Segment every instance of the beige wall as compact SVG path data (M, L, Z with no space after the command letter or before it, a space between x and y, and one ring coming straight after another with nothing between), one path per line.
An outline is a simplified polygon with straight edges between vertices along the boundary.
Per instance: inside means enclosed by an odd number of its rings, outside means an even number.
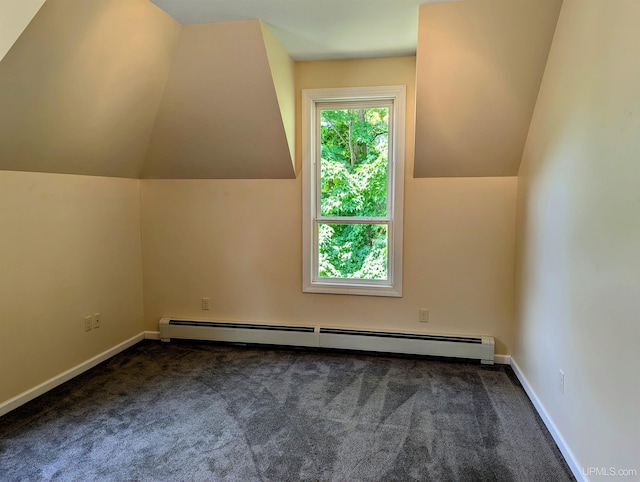
M296 114L295 63L288 53L271 32L267 26L260 22L265 47L268 59L273 84L276 92L278 104L289 150L291 162L295 170L295 128Z
M565 0L533 119L520 172L518 210L519 310L514 358L572 452L577 468L600 467L640 470L640 420L638 410L640 395L640 348L640 135L640 65L634 48L640 41L640 2L620 0ZM565 371L565 394L558 389L558 370ZM611 478L592 476L589 480L606 480Z
M417 51L417 104L415 177L477 176L516 176L562 0L474 0L421 5L419 11L419 31Z
M0 63L0 169L129 177L139 177L176 39L180 25L148 0L96 0L86 1L64 0L48 0Z
M315 323L327 326L346 326L449 333L491 334L497 337L497 353L509 353L512 339L513 289L516 178L456 179L413 179L413 117L415 58L408 57L396 59L297 63L298 100L301 88L339 87L384 84L405 84L408 88L404 255L404 295L401 299L339 295L303 294L301 290L301 179L289 180L142 180L143 263L145 298L145 330L157 330L159 317L170 315L229 320L287 323ZM430 308L431 322L427 325L418 323L418 308ZM202 297L211 297L212 311L202 312L200 307Z
M3 368L0 398L1 403L142 332L142 295L139 180L21 172L0 171L0 324L0 364ZM83 317L97 312L102 313L102 327L85 333Z
M220 178L265 178L270 179L293 178L295 174L288 142L269 62L261 25L258 20L184 25L181 30L162 100L155 123L142 176L146 178L195 179ZM291 111L286 120L290 122Z
M22 33L34 16L42 6L45 0L5 0L0 3L0 61L5 56L16 40Z

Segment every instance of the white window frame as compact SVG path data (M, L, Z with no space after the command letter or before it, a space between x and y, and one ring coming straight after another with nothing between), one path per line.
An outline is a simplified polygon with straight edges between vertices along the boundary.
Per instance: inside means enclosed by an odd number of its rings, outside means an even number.
M303 292L398 297L402 297L402 263L405 135L406 89L404 85L321 89L303 89L302 94L302 167L303 199ZM388 280L376 280L324 278L318 276L318 251L317 226L319 215L319 167L316 162L319 157L318 129L317 122L319 106L328 103L348 102L351 101L391 101L389 132L389 176L388 217L386 221L388 228ZM368 218L358 218L358 222L367 223Z

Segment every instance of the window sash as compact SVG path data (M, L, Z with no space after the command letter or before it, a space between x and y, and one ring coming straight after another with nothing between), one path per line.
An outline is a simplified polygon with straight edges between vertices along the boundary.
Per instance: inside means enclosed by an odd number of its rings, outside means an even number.
M360 222L360 218L357 218L357 222L344 222L344 218L335 218L337 221L314 220L313 237L313 246L312 273L314 282L334 282L347 285L355 284L370 285L388 285L393 284L394 264L394 256L392 256L393 250L393 238L392 221L378 220L371 222ZM323 277L319 275L319 263L320 259L319 252L320 245L319 240L319 224L378 224L387 226L387 278L383 279L347 278L343 278Z
M402 297L402 243L404 175L405 111L406 86L386 86L330 89L305 89L302 93L302 115L303 239L303 291L310 293L323 293ZM320 176L319 153L321 139L319 133L320 120L319 110L327 108L337 109L381 107L385 101L389 107L388 162L387 217L320 216ZM318 227L319 223L350 224L387 224L388 252L387 271L389 279L383 280L318 277Z
M312 161L315 173L314 182L315 195L314 204L315 220L332 218L321 215L321 115L323 110L338 110L380 108L387 108L389 118L388 122L387 169L387 191L386 208L387 216L379 218L366 218L370 219L384 219L390 222L394 211L395 159L394 139L395 119L395 99L391 98L382 99L371 99L350 101L314 102L315 120L313 139L315 143L314 155Z

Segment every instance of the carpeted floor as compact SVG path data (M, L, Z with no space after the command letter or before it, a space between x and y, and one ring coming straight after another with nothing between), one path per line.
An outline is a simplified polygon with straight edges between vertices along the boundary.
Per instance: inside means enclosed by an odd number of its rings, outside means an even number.
M373 480L470 481L573 481L570 471L509 367L367 355L237 347L197 343L173 342L167 344L145 341L43 396L0 418L0 480L172 480L289 481L302 480L369 481Z

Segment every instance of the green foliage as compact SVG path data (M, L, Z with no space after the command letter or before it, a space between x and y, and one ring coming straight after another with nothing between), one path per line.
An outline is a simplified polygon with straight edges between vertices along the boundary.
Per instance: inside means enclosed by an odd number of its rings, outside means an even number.
M322 216L339 217L383 217L387 215L388 155L388 108L368 108L364 109L327 110L321 111L321 180L320 209ZM326 277L372 279L385 279L387 275L387 227L383 224L338 224L320 224L319 229L319 275Z
M387 279L387 226L383 224L319 224L319 275L323 277L363 279Z

